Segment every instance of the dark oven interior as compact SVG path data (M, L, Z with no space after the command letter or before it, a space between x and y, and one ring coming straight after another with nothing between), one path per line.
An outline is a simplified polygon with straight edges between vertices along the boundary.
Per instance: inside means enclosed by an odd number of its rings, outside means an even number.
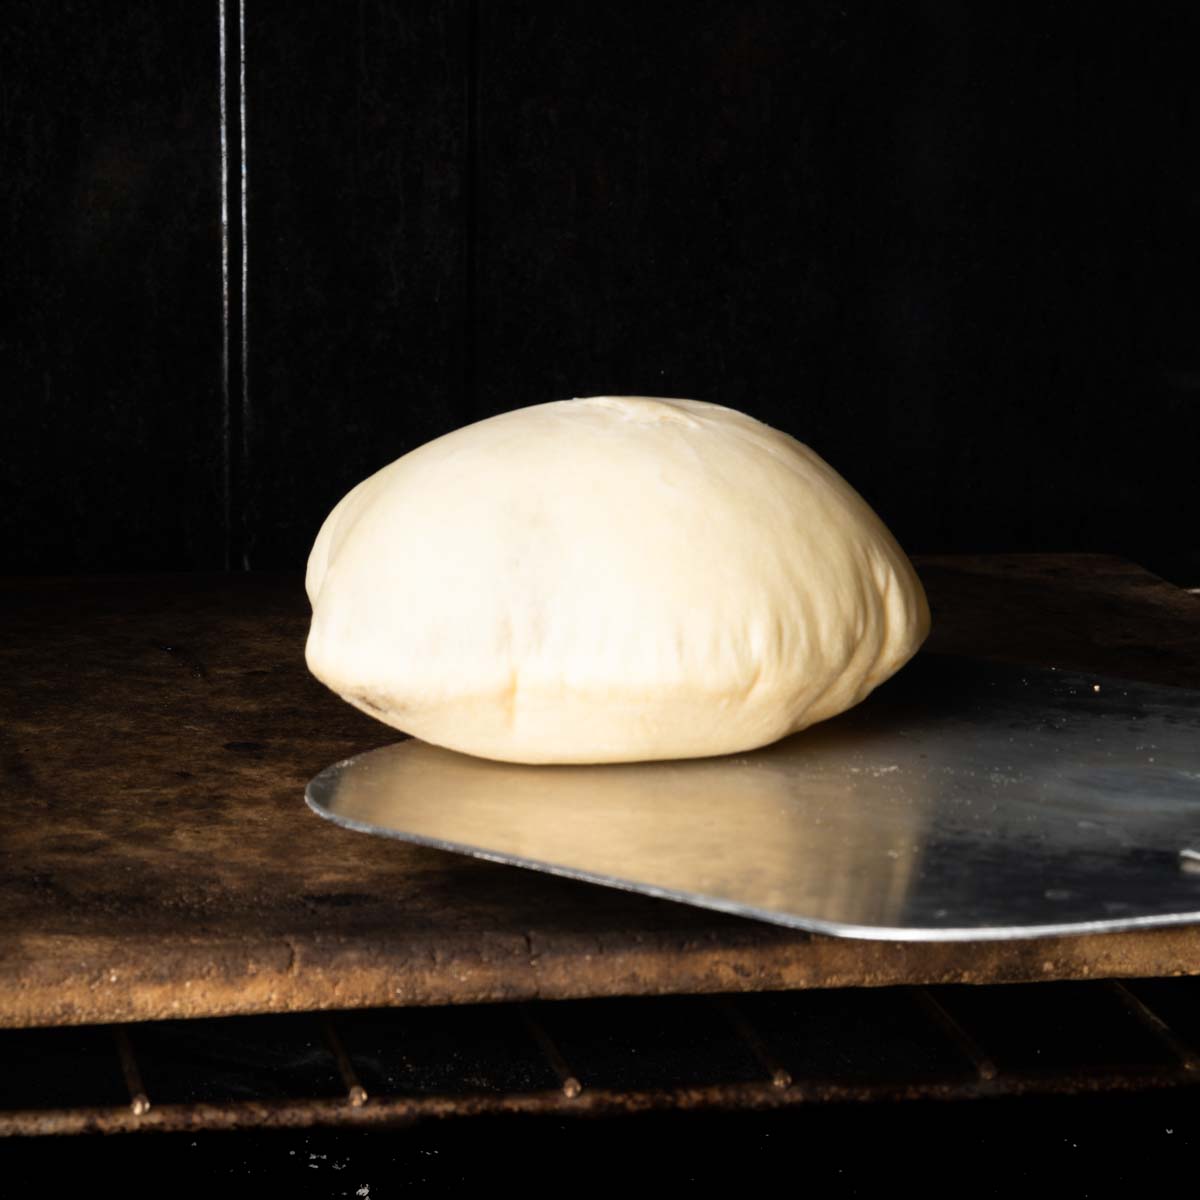
M1078 1195L1195 1175L1200 944L1186 929L942 953L857 948L546 881L425 850L400 860L315 824L299 802L305 780L327 763L380 743L380 727L328 697L303 671L303 566L318 525L346 489L406 451L468 422L541 401L597 394L696 397L741 409L808 442L853 483L913 555L935 607L934 649L1200 688L1200 513L1194 488L1200 433L1200 234L1195 5L1167 4L1139 14L1070 2L1028 9L794 0L531 3L461 0L294 5L271 0L12 0L0 29L4 289L11 299L0 335L4 794L10 805L0 867L0 1165L10 1179L52 1179L66 1158L121 1177L173 1171L286 1185L305 1194L385 1196L408 1186L584 1187L805 1184L860 1195L908 1175L981 1196L1037 1183Z
M0 1134L15 1136L9 1163L45 1166L46 1135L80 1135L96 1163L118 1169L135 1151L126 1140L101 1134L140 1133L135 1155L145 1169L216 1169L240 1182L267 1182L319 1195L385 1194L409 1185L473 1186L507 1177L516 1154L542 1185L617 1184L635 1168L644 1187L742 1179L748 1158L763 1172L803 1171L808 1182L850 1193L886 1185L908 1155L933 1155L930 1184L946 1180L970 1157L995 1156L975 1191L992 1195L1026 1182L1086 1189L1176 1179L1194 1146L1200 1029L1195 978L970 987L815 989L804 991L372 1010L14 1031L0 1036L7 1076ZM1114 1160L1114 1138L1144 1159L1136 1171Z

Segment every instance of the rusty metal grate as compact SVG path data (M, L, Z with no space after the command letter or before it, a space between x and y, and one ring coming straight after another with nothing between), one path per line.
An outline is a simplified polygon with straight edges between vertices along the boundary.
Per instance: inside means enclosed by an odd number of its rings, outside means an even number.
M603 1114L692 1109L763 1109L814 1103L1069 1094L1177 1087L1200 1082L1200 978L984 987L858 989L347 1012L3 1032L0 1053L7 1085L0 1094L0 1133L10 1135L387 1125L423 1118L500 1114Z

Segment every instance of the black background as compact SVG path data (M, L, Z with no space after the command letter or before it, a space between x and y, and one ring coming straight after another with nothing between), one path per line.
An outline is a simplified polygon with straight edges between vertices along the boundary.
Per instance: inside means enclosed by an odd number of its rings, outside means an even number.
M227 328L222 291L218 0L10 0L4 7L0 256L11 303L0 334L6 441L0 526L8 572L301 567L323 515L353 482L421 442L485 414L547 400L602 392L693 396L742 408L810 443L870 499L910 551L1104 550L1152 563L1200 558L1194 476L1200 437L1200 179L1196 157L1198 6L980 5L944 0L898 5L818 0L362 0L354 4L246 0L242 97L237 0L226 12L230 287ZM247 303L242 309L241 100L246 109Z
M135 1195L223 1195L364 1198L370 1200L429 1194L535 1197L808 1195L872 1199L907 1194L965 1199L1053 1196L1058 1200L1179 1194L1194 1171L1200 1131L1195 1087L1162 1092L1043 1099L804 1106L772 1113L684 1113L610 1119L497 1118L424 1123L395 1129L286 1131L261 1133L156 1134L14 1140L0 1147L0 1164L19 1193L68 1194L81 1169L91 1179L123 1184Z

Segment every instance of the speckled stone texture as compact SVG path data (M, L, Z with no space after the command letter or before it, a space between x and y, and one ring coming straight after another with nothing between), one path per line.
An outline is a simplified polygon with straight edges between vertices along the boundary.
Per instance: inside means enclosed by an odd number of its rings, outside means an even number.
M301 796L307 779L337 759L395 740L394 733L343 704L308 675L302 659L308 612L300 581L294 576L161 576L6 581L0 597L0 742L6 815L0 850L0 1025L17 1026L310 1009L600 995L1200 972L1200 930L1184 929L1010 943L940 946L822 938L342 830L309 814ZM930 649L1091 670L1169 684L1200 686L1200 599L1112 557L1043 555L919 559L935 614Z

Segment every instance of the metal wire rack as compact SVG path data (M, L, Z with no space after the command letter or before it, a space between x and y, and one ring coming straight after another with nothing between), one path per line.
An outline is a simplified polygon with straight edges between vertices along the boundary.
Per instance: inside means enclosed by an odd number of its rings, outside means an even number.
M0 1135L390 1125L422 1119L507 1113L593 1115L665 1110L778 1108L797 1104L1062 1094L1200 1085L1200 978L972 987L861 989L360 1011L0 1032L0 1057L7 1085L0 1091Z

